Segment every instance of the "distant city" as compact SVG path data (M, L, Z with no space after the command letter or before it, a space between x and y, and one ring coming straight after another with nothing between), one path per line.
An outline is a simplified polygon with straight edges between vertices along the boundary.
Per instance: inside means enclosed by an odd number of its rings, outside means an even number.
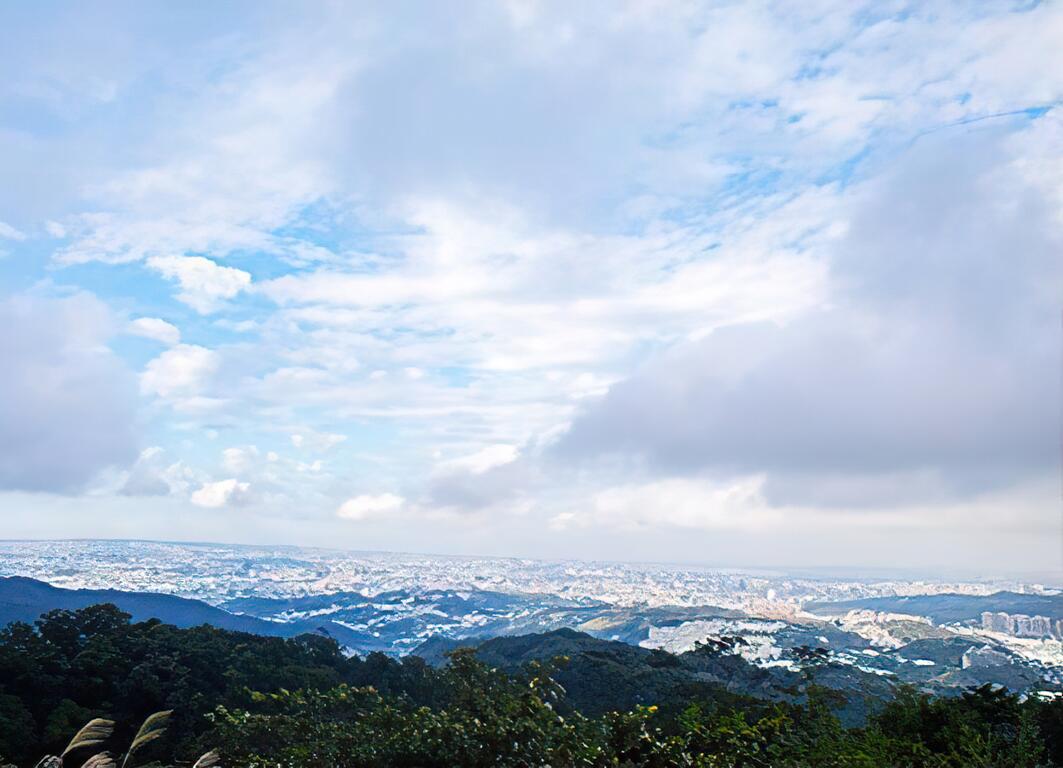
M763 668L799 668L804 661L795 649L818 647L841 668L930 687L959 687L990 682L1049 695L1063 689L1063 591L1053 586L1016 580L952 581L894 578L839 578L686 566L334 551L321 549L125 541L0 542L0 576L28 577L65 590L117 590L130 593L156 593L199 601L230 615L257 622L251 631L284 634L310 630L330 635L351 653L379 651L396 656L414 653L431 642L469 640L570 628L604 639L681 653L705 642L738 640L732 651Z
M67 588L110 588L134 591L152 591L198 599L216 605L241 597L291 598L353 590L369 595L402 589L479 589L577 599L592 598L621 606L710 605L774 616L794 615L805 603L849 600L882 596L943 594L987 595L998 591L1057 595L1061 587L1016 579L949 580L876 576L866 578L796 575L776 570L699 567L669 564L607 562L345 551L298 547L156 542L150 541L73 540L69 541L0 541L0 575L25 575Z

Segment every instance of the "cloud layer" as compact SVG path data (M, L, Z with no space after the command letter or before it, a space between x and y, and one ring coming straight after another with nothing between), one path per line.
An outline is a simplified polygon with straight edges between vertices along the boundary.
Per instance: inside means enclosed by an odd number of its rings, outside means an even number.
M4 373L0 378L0 432L4 437L0 450L0 488L68 493L82 490L103 469L131 461L137 454L136 406L134 376L105 345L116 330L115 320L105 305L87 295L76 295L64 298L20 297L0 301L0 360L4 361Z
M21 181L0 190L0 283L13 336L0 342L0 363L19 374L0 385L12 435L0 476L5 487L78 493L81 503L144 504L129 530L200 539L233 520L230 534L352 546L551 555L781 561L798 541L807 558L876 557L879 541L922 541L922 555L955 546L957 563L985 562L1005 538L1023 560L1056 565L1053 472L1057 451L1063 117L1063 12L1057 4L844 5L835 2L702 4L682 2L620 3L471 2L462 11L391 3L314 6L294 20L283 4L158 10L135 6L0 11L0 60L14 76L0 85L0 175Z
M773 500L862 506L881 502L876 476L933 473L949 488L907 483L907 493L974 493L1027 475L1050 472L1058 459L1058 321L1055 304L1063 285L1059 215L1023 168L1050 154L1052 137L1031 129L1004 139L997 131L922 141L864 189L856 189L848 232L830 249L834 303L790 323L737 324L668 352L581 413L557 449L563 456L632 453L665 471L686 473L702 470L769 473ZM832 501L839 477L852 476L852 488ZM861 478L871 481L864 494L857 494Z

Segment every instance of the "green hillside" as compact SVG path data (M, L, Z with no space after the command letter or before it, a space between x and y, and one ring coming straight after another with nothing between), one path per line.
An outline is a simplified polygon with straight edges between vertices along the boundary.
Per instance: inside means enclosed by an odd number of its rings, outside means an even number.
M17 765L35 765L42 755L68 753L62 765L80 765L100 749L119 755L137 741L140 724L153 721L159 733L138 749L126 765L177 764L216 748L225 766L348 767L613 766L1014 766L1063 765L1063 701L1042 702L983 687L955 697L934 699L905 688L872 690L860 678L844 679L826 660L799 673L777 674L746 664L723 644L710 644L679 656L596 639L570 630L486 641L477 649L452 650L437 667L416 656L397 661L380 654L347 658L333 640L315 635L284 640L206 627L181 629L155 621L135 623L112 605L49 613L33 626L18 622L0 631L0 757ZM838 715L862 698L878 697L858 726L845 727ZM99 738L70 740L93 717L116 722L112 731L95 720ZM171 711L173 716L151 719L156 713Z

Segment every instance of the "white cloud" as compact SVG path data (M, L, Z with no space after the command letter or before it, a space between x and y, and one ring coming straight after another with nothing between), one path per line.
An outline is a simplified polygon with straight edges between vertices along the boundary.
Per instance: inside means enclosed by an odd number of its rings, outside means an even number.
M147 261L147 265L170 279L175 279L182 289L176 297L203 315L217 310L224 300L232 298L251 284L251 275L247 272L231 267L221 266L209 259L199 256L152 256Z
M323 432L304 427L297 433L290 434L290 440L293 446L300 449L305 449L320 452L326 452L347 440L347 436L342 434Z
M191 502L198 506L206 508L219 508L231 503L242 503L245 499L250 490L250 484L246 482L241 482L234 478L230 478L220 481L205 483L191 495Z
M784 517L779 511L769 508L762 495L763 477L749 477L721 483L700 479L674 478L608 488L594 494L589 515L583 518L578 512L572 523L589 523L631 530L663 526L711 530L722 529L755 529L778 523ZM567 520L554 518L555 527Z
M81 13L43 16L25 38L49 43L0 53L33 114L55 115L70 130L0 132L0 178L35 178L34 184L0 189L0 208L14 221L44 224L57 248L52 265L140 263L107 288L126 307L143 307L155 297L159 273L197 313L233 312L224 322L189 317L180 326L218 351L181 343L177 331L139 318L129 330L175 346L146 366L142 391L170 402L149 403L138 419L159 427L186 455L210 456L218 464L183 479L184 492L158 482L165 466L151 457L130 484L185 495L214 477L240 477L277 510L291 510L293 501L331 519L338 486L412 488L410 510L481 512L461 517L492 548L508 540L502 513L519 507L553 517L595 547L594 527L638 531L641 543L653 517L686 521L675 541L700 539L691 532L742 531L697 510L727 501L713 495L751 476L767 475L759 492L768 504L907 503L949 495L945 475L1005 480L1009 473L981 472L977 461L1027 460L1023 431L1046 399L1043 362L1055 354L1030 312L1056 318L1058 251L1030 247L1036 227L999 227L1013 211L1052 211L1058 226L1063 192L1059 181L1062 7L1058 4L908 6L898 13L869 2L839 12L839 3L483 4L453 26L450 10L399 5L318 5L295 26L277 24L275 14L181 17L182 24L146 26L136 5L107 19L119 30L137 34L84 35L98 21ZM978 179L963 173L963 162L871 206L859 221L854 200L905 161L907 148L941 135L943 145L981 131L1042 152L1015 151L1011 169ZM108 333L84 334L56 355L9 353L15 370L27 359L37 381L57 364L69 381L78 365L95 372L84 390L100 399ZM291 439L299 459L247 463L220 447ZM588 434L588 414L601 406L594 433L575 462L539 455L562 434ZM672 499L682 515L632 510L655 491ZM941 207L974 191L989 203L973 212ZM76 284L86 270L41 272L39 277ZM953 397L924 385L927 379L955 381ZM1015 284L1016 275L1041 275L1035 291ZM149 94L136 86L148 72L161 85ZM587 507L559 506L554 496L584 498ZM984 270L995 254L1009 253L1004 269ZM845 407L853 418L814 419ZM117 130L100 130L110 115L122 115ZM964 177L972 183L949 189L938 182ZM708 486L681 483L711 471ZM617 467L600 455L622 449Z
M125 496L182 496L187 494L192 487L206 482L206 475L180 461L167 461L165 450L158 446L152 446L143 450L136 462L127 474L118 492Z
M401 497L390 492L378 495L361 495L349 499L342 504L337 511L337 516L343 519L357 521L385 517L400 510L406 501Z
M134 335L154 340L170 346L176 345L180 340L180 330L172 324L159 318L149 317L141 317L133 320L128 324L127 331Z
M273 41L264 47L250 44L247 28L220 29L237 17L206 30L198 19L188 27L198 29L197 37L178 46L168 63L164 57L157 62L169 83L180 82L183 86L127 102L139 112L120 133L128 138L130 130L143 140L137 163L122 165L78 188L81 196L91 199L90 212L68 217L71 240L54 258L60 265L98 261L115 264L192 253L223 259L235 251L249 251L305 263L332 254L300 238L278 235L275 231L296 219L302 209L327 196L333 189L329 164L321 143L336 124L334 98L365 58L351 42L364 34L355 30L362 24L342 25L346 31L321 27L329 41L285 34L276 28L259 30ZM142 107L156 100L166 105L164 120ZM174 51L167 42L144 40L157 55L159 45ZM122 147L111 146L113 159L123 156ZM187 299L199 302L194 292Z
M259 454L257 447L253 446L245 447L232 447L224 449L222 453L222 466L227 471L236 474L242 474L250 470L257 459Z
M468 472L472 474L482 474L491 469L511 463L519 457L520 452L517 446L506 444L494 444L486 447L474 453L437 464L436 473L447 474L455 472Z
M0 488L65 492L80 491L105 468L127 466L137 457L138 437L134 375L106 345L118 328L110 309L90 294L77 294L63 298L16 295L0 301L0 412Z
M460 515L471 515L490 511L509 514L525 514L534 504L534 497L529 493L539 485L540 471L535 462L522 458L518 446L500 443L486 446L479 451L435 464L429 476L423 499L424 506L439 512Z
M488 446L497 442L523 444L571 418L577 396L598 393L626 371L634 354L742 319L784 320L823 300L823 265L790 247L795 236L813 240L828 234L807 234L827 212L829 193L803 197L766 214L771 224L757 230L744 218L730 223L726 232L714 237L675 227L644 237L591 237L568 231L536 231L511 213L499 215L492 209L423 202L410 208L424 231L401 241L404 256L369 272L342 272L329 268L264 282L261 291L282 304L272 327L280 344L299 351L300 380L279 370L263 378L264 398L321 407L345 416L401 419L404 424L436 419L448 424L453 447ZM337 368L336 360L359 359L370 373L360 380ZM719 237L727 242L706 259L690 257L707 249ZM454 386L447 373L456 369L463 384ZM439 370L441 375L417 376L426 370Z
M132 496L147 496L164 495L170 493L170 486L163 478L160 471L159 460L163 453L163 449L158 446L151 446L141 452L136 462L128 474L120 490L120 494Z
M0 239L6 239L18 241L23 241L27 238L25 234L8 224L0 220Z
M149 362L140 377L140 388L143 393L154 394L167 399L192 398L199 394L211 376L217 371L220 361L218 353L213 350L196 345L180 344L163 353Z
M763 494L774 504L814 504L847 508L971 497L1055 470L1059 439L1044 411L1057 386L1058 350L1050 343L1058 328L1057 297L1063 289L1063 226L1029 168L1041 167L1041 157L1054 158L1050 131L1037 124L1017 132L986 131L923 139L874 179L852 187L839 212L846 224L844 236L827 247L833 302L786 324L747 323L717 330L692 344L677 345L585 407L557 448L566 459L626 455L663 474L708 471L768 475ZM1060 118L1044 116L1049 126Z

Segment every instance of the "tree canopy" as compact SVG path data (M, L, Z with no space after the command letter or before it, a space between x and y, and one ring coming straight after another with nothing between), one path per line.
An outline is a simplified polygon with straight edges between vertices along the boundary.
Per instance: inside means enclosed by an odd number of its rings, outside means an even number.
M1028 699L986 686L952 697L933 697L905 687L860 726L844 728L835 711L841 694L810 682L798 699L768 701L710 686L673 690L655 702L611 709L603 705L585 713L571 702L561 680L576 681L586 702L599 685L603 703L639 682L622 679L635 674L620 660L610 659L609 674L578 675L586 659L531 661L518 672L489 665L471 649L457 649L444 667L433 668L419 658L347 657L331 639L308 635L288 641L203 627L182 630L154 621L136 623L112 606L100 605L73 612L55 611L33 625L13 624L0 631L0 758L22 765L35 764L43 754L62 755L82 727L95 722L92 741L116 754L138 739L147 721L157 732L132 756L129 767L157 760L186 762L215 747L226 766L333 766L340 768L535 766L728 766L837 766L955 768L986 766L1025 768L1063 764L1063 701ZM95 747L73 749L64 763L81 766ZM654 654L654 667L669 669L666 657Z

